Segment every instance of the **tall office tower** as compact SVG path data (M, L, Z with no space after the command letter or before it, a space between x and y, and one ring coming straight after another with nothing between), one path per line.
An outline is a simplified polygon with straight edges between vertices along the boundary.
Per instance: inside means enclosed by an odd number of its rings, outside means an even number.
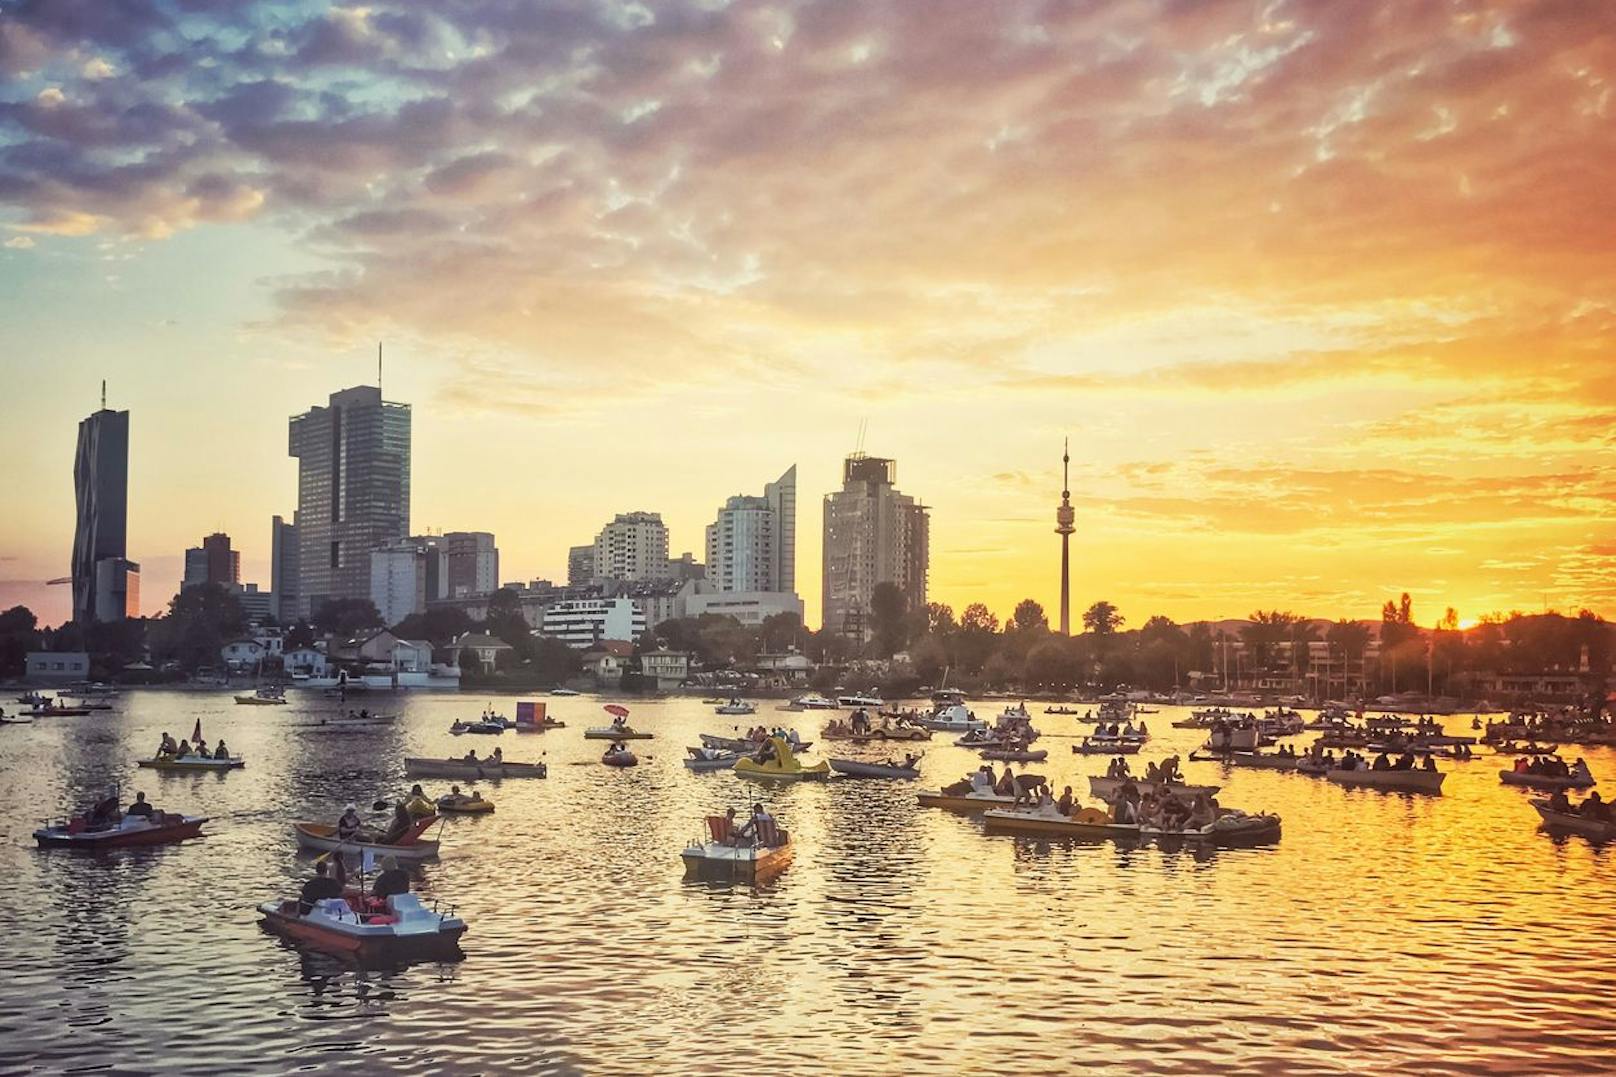
M299 554L297 528L277 515L272 517L271 572L272 612L281 625L290 625L299 618L297 582Z
M595 545L570 546L568 556L567 584L574 587L588 584L595 576Z
M913 608L926 603L929 562L929 510L922 504L895 489L896 461L855 454L845 459L843 489L824 497L822 613L824 627L864 642L870 634L869 615L874 588L880 582L893 582L903 590Z
M300 617L314 614L326 600L371 597L371 551L392 545L407 536L409 528L411 417L410 405L383 401L379 387L361 386L332 393L327 406L316 406L289 422L289 454L299 460L298 505L295 521L298 544L297 604Z
M240 585L240 558L239 551L232 550L230 537L224 533L214 533L204 538L202 546L207 562L207 582L217 583L227 586Z
M101 409L80 422L74 466L76 521L71 567L74 619L81 624L138 615L138 566L126 560L129 429L129 412L106 409L104 382ZM133 605L126 585L130 573L134 573ZM103 585L122 589L104 596L99 593ZM97 567L104 561L118 562L104 570Z
M619 581L659 580L668 578L668 532L658 513L632 512L618 515L600 531L594 542L594 573L596 577Z
M442 536L443 560L442 593L436 597L462 597L472 595L490 594L499 589L499 556L494 534L483 532L451 532Z
M794 464L778 481L767 484L763 497L737 496L728 499L706 531L706 578L721 592L793 592L795 579L795 538L796 470Z
M201 546L186 548L184 556L184 569L181 586L181 590L208 583L208 553Z

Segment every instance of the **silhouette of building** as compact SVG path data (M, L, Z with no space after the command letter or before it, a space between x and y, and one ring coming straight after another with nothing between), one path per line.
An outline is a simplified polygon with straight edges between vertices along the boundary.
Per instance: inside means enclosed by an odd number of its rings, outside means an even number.
M899 492L895 487L896 461L855 453L844 461L843 488L824 498L822 609L824 627L862 642L870 636L869 616L874 589L880 582L893 582L903 591L911 609L926 604L929 566L929 510L914 498Z
M127 559L127 513L129 438L129 412L106 409L104 384L102 408L80 422L74 465L76 520L71 569L74 620L82 624L139 617L139 566Z

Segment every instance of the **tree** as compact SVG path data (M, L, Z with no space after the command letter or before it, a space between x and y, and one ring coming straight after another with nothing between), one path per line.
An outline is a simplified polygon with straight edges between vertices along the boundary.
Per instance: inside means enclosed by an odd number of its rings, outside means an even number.
M401 638L426 640L441 645L462 635L473 627L474 622L462 609L452 606L431 607L425 613L413 613L405 617L392 631Z
M1383 651L1392 650L1402 643L1418 635L1418 631L1413 622L1410 596L1406 592L1401 595L1400 603L1395 604L1389 600L1383 605L1380 639Z
M966 607L961 616L960 629L954 640L954 653L957 662L966 673L980 673L1000 643L998 635L999 622L996 616L982 603L973 603Z
M34 613L26 607L17 604L0 614L0 677L19 677L25 672L26 656L28 651L36 649L38 644L37 619Z
M1082 679L1082 662L1076 650L1068 639L1061 637L1047 640L1033 647L1027 656L1023 671L1023 684L1030 688L1050 689L1064 691L1076 686Z
M885 581L875 584L871 596L871 607L872 641L879 656L888 657L901 650L907 643L907 616L909 609L908 597L896 583Z
M806 633L800 616L794 610L771 615L765 618L760 627L761 645L766 653L782 653L791 649L801 650L806 640Z
M523 613L520 598L514 589L507 587L498 590L489 599L486 620L488 631L519 651L524 658L529 654L532 636L531 629Z
M1110 601L1101 600L1094 603L1082 616L1082 622L1086 630L1100 636L1114 635L1124 624L1124 618Z
M354 598L326 599L314 613L314 624L321 630L343 638L352 637L364 631L382 627L382 617L370 599Z
M997 633L999 626L998 618L983 603L972 603L965 608L960 618L960 627L962 631L975 632Z
M562 683L576 674L583 668L580 653L562 641L554 638L541 636L535 640L531 665L535 674L541 679L555 683Z
M479 652L469 647L460 649L457 658L457 664L463 675L469 673L482 673L482 664Z
M167 614L155 622L149 635L154 656L161 660L173 660L189 671L217 664L224 644L238 637L245 629L246 619L236 596L221 584L208 583L185 588L170 601Z
M1250 615L1251 623L1241 628L1240 633L1242 640L1251 656L1255 668L1266 670L1270 668L1273 654L1278 644L1287 642L1295 625L1304 619L1290 612L1275 610L1269 611L1257 610Z
M1048 620L1042 605L1029 597L1023 600L1016 606L1010 622L1010 627L1019 632L1047 632L1049 628Z
M941 603L931 602L926 604L925 611L927 622L927 631L933 634L941 636L949 635L957 631L959 626L956 620L952 607Z
M293 650L312 646L315 640L314 628L305 620L300 620L289 629L283 644L284 650Z

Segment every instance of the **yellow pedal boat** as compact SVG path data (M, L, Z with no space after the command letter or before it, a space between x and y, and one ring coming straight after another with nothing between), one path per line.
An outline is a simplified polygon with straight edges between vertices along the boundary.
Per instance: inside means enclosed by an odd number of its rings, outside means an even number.
M822 761L805 767L792 751L788 743L781 737L770 737L759 750L766 758L760 763L755 755L746 756L737 760L733 768L734 774L750 780L775 781L800 780L818 780L828 778L830 771L829 763Z

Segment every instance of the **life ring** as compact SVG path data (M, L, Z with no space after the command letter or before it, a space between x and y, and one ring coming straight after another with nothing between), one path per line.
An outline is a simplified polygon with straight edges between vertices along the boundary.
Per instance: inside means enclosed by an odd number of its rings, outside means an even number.
M1105 811L1092 807L1083 807L1073 818L1074 822L1090 825L1109 825L1112 821L1110 815Z

